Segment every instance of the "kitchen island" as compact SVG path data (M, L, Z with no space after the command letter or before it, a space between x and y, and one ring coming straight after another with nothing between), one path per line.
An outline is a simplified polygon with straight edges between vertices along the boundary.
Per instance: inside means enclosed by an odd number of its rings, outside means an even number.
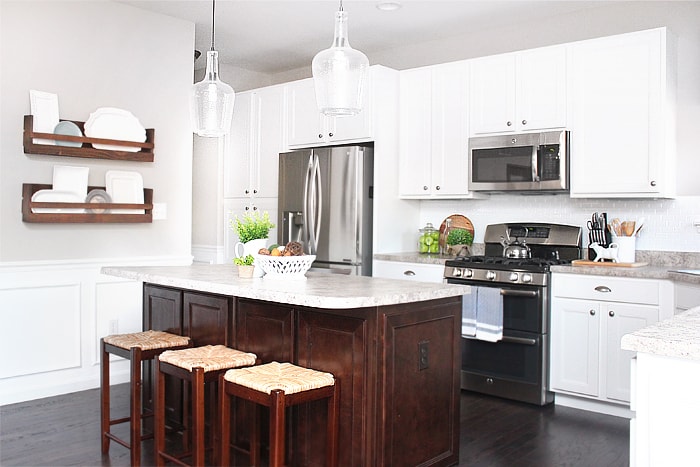
M635 415L631 421L630 458L632 466L672 465L676 466L697 465L700 454L700 446L697 441L697 423L700 418L700 399L697 394L700 383L700 307L696 307L668 319L623 336L621 343L623 349L637 352L637 359L633 363L632 396L631 407Z
M143 328L167 331L190 336L196 345L221 344L256 353L264 361L289 361L303 366L333 373L341 383L340 466L455 465L459 457L459 384L461 311L462 295L469 292L469 286L409 282L377 278L310 273L303 280L284 280L263 278L245 279L238 277L235 267L228 265L194 265L169 267L104 267L102 273L143 282ZM323 465L325 449L325 405L321 402L310 404L294 413L292 441L293 465ZM177 417L183 401L175 393L169 403L169 417Z

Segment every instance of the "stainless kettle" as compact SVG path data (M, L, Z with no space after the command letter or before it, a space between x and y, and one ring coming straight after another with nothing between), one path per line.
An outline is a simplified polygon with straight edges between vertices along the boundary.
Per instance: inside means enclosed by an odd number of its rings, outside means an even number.
M509 238L501 236L501 243L503 247L503 257L510 258L514 258L527 259L531 258L531 252L530 248L526 243L524 239L521 243L516 236L516 240L511 242Z

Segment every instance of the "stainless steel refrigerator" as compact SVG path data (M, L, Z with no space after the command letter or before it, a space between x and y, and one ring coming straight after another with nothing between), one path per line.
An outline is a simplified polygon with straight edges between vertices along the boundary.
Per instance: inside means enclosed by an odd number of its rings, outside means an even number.
M317 255L311 270L345 274L372 276L373 146L337 146L302 150L279 154L279 165L278 244L284 245L291 240L303 243L305 253Z

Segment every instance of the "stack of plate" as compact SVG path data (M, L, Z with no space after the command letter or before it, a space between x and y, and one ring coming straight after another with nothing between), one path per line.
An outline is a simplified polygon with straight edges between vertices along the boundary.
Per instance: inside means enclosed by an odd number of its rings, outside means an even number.
M111 139L125 141L142 142L146 142L146 132L144 128L136 117L128 111L116 108L107 107L100 108L93 112L85 123L85 135L94 138ZM126 151L131 152L138 152L141 148L116 145L102 144L93 144L93 147L97 149Z

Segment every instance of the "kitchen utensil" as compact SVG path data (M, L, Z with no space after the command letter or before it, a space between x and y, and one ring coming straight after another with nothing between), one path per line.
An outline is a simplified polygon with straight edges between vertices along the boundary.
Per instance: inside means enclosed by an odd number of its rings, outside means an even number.
M635 222L633 221L623 221L621 225L621 230L622 236L627 236L629 237L633 235L635 230Z
M612 219L610 224L611 232L615 236L621 236L622 234L621 222L620 222L619 218L616 218Z
M637 223L637 226L635 232L634 231L634 236L638 236L639 233L643 227L645 222L645 218L643 216L642 219L641 217Z

